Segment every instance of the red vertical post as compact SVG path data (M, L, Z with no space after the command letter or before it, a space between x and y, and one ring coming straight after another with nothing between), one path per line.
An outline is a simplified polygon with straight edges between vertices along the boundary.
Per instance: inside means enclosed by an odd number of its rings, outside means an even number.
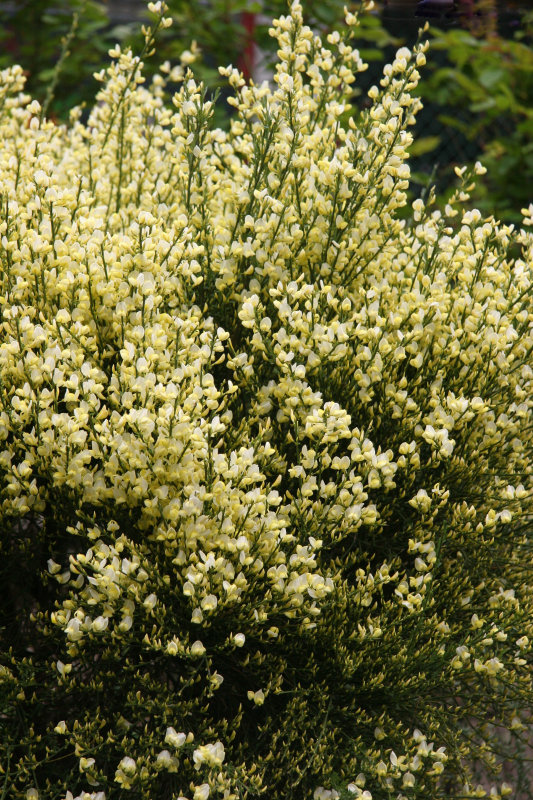
M243 51L238 62L238 69L242 72L244 77L248 83L253 76L255 65L256 48L255 39L256 14L252 12L241 12L241 23L245 31Z

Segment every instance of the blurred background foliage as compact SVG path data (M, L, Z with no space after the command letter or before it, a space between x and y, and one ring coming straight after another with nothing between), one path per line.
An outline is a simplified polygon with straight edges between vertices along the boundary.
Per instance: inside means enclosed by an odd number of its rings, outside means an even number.
M454 166L481 159L489 171L471 199L483 212L509 222L520 222L520 209L529 204L533 182L533 12L529 0L381 0L372 13L362 14L358 46L370 69L360 76L358 94L354 99L354 113L364 106L367 88L378 81L382 68L401 44L412 45L425 18L430 21L431 52L419 88L425 107L419 116L415 141L412 149L413 195L426 192L430 183L435 183L442 200L454 190ZM140 23L146 15L144 0L22 0L0 3L0 69L16 61L27 71L29 92L43 103L54 77L55 65L68 44L68 54L56 79L48 114L61 122L75 104L90 104L98 87L91 74L107 64L107 50L117 42L142 50ZM268 78L274 45L267 32L272 18L286 12L286 0L167 0L175 24L160 35L157 58L146 64L145 73L149 76L164 59L174 64L194 40L203 55L191 67L211 89L222 85L217 66L231 63L258 80ZM309 0L303 4L308 23L322 31L342 26L345 0ZM216 122L220 125L228 124L221 106ZM350 9L358 9L360 2L351 2Z
M425 18L430 24L428 34L431 44L427 65L423 68L419 91L425 105L418 117L411 161L413 195L426 193L430 184L435 183L441 200L447 199L456 187L455 167L481 160L487 168L487 174L479 181L470 203L486 214L508 222L521 223L521 209L533 201L533 8L528 0L389 0L379 4L379 21L386 31L392 32L408 45L412 45ZM386 45L380 64L393 58L393 48ZM372 63L369 72L373 82L380 80Z
M72 33L68 58L58 78L54 97L50 106L50 117L65 119L70 108L93 99L98 87L91 74L108 62L107 50L114 44L114 39L109 34L109 16L105 4L92 0L19 0L15 2L0 2L0 69L18 62L26 71L28 91L41 102L45 101L48 88L54 79L55 66L61 55L63 42Z
M433 149L428 148L430 154L437 154L444 142L460 138L466 143L466 154L473 158L480 157L488 171L475 196L476 205L485 213L494 213L499 218L515 222L521 220L520 209L533 200L533 10L521 15L520 24L509 37L495 31L486 36L478 36L467 30L433 31L432 51L442 53L444 57L441 61L428 59L428 68L419 89L426 107L434 112L440 128L438 140L426 139L423 130L415 146L433 145ZM440 162L444 169L448 166L445 159Z

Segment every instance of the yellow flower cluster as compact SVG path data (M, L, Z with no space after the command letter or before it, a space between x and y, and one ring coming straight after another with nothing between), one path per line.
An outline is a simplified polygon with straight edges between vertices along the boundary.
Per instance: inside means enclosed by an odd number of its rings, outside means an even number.
M466 210L471 174L443 212L418 199L405 220L410 132L420 101L412 96L428 45L400 49L369 96L372 105L357 118L348 114L351 86L365 66L345 35L330 33L323 42L304 22L297 1L271 30L280 45L273 85L248 85L235 68L220 69L235 91L229 132L211 127L213 103L185 66L167 66L145 87L141 59L117 47L88 120L76 109L67 127L41 119L39 104L24 94L20 67L0 72L0 513L5 531L21 520L37 520L51 606L33 612L34 629L55 644L49 652L51 698L65 696L65 708L40 720L56 744L47 744L44 771L58 753L76 760L68 783L56 783L67 797L115 797L243 800L256 794L294 799L363 798L481 797L467 768L479 757L497 767L480 727L491 697L505 726L530 690L531 568L524 560L532 509L533 237ZM35 775L31 753L12 780L16 797L23 797ZM154 29L168 24L164 2L149 4L158 22L144 33L150 51ZM17 663L4 665L0 684L17 682ZM182 82L168 104L167 87ZM478 733L460 735L470 722Z

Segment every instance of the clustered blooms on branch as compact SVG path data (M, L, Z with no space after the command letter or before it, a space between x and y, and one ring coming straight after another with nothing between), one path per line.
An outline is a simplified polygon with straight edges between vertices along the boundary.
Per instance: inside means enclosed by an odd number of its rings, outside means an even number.
M117 47L86 123L75 109L69 126L55 126L26 94L20 67L0 73L0 256L0 508L7 556L16 521L38 520L35 545L48 567L44 586L51 605L32 608L34 656L1 655L0 683L22 728L2 747L18 757L5 773L16 797L151 798L363 798L482 797L472 774L474 761L497 767L491 723L520 732L530 692L531 572L527 560L532 491L532 236L463 210L472 175L442 213L417 199L410 220L402 218L409 178L408 149L419 101L412 96L428 45L401 49L369 94L371 105L354 121L348 100L356 74L366 68L348 40L356 18L348 13L346 34L330 33L324 42L302 22L302 7L297 3L273 27L279 46L274 86L247 84L235 68L220 69L235 91L229 132L210 127L213 104L186 66L165 66L145 88L141 59ZM147 55L158 28L167 26L164 3L151 3L158 22L145 30ZM46 687L39 697L19 688L30 674ZM181 83L167 106L167 86ZM509 793L504 783L491 797Z

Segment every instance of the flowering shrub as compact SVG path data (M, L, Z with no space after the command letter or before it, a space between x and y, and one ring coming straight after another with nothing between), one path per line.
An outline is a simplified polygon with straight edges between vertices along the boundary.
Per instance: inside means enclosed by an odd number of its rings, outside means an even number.
M532 619L529 536L532 508L532 235L461 210L472 179L442 212L415 200L410 222L399 219L409 179L406 151L419 101L411 97L427 45L397 51L358 126L347 119L347 95L364 65L347 37L331 33L323 43L303 23L297 2L272 28L280 49L274 87L247 85L232 67L222 70L234 90L235 115L228 133L209 127L214 105L188 72L168 66L145 88L140 59L117 47L86 125L73 110L70 126L48 123L24 91L21 69L1 72L0 234L1 242L0 441L3 603L0 673L3 796L18 798L188 798L385 799L483 797L474 773L499 769L498 729L521 738L532 688L529 659ZM166 25L164 5L155 3L156 23L145 32L148 53L157 29ZM169 106L164 99L166 80L182 81ZM497 783L490 797L502 797L512 789Z

